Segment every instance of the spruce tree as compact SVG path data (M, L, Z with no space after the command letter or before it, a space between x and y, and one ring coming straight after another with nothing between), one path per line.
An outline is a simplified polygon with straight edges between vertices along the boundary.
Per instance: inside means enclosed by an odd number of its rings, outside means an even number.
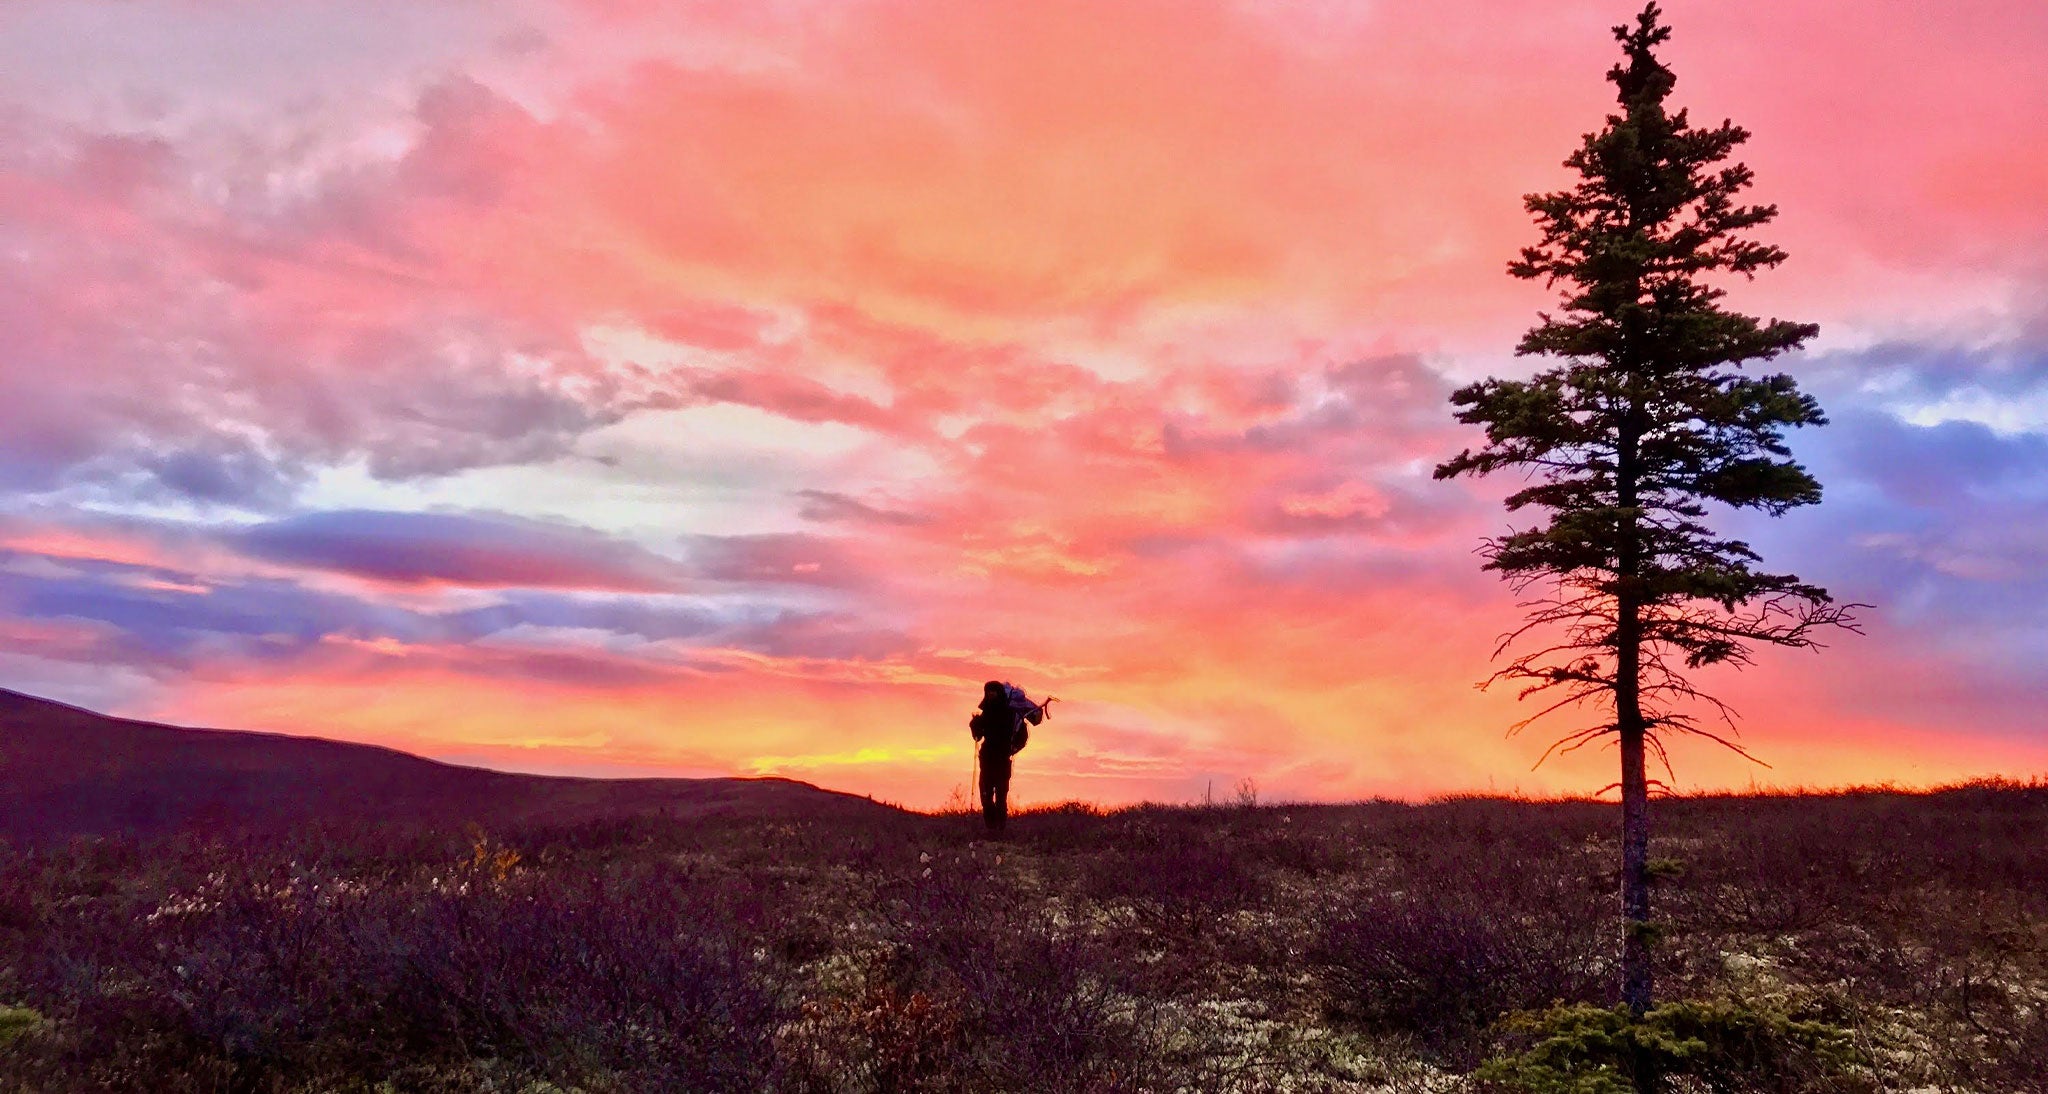
M1516 352L1561 361L1527 380L1488 379L1452 394L1458 421L1485 426L1487 442L1438 466L1436 478L1518 471L1528 483L1505 499L1508 511L1541 513L1540 523L1486 542L1486 564L1525 596L1523 625L1503 638L1499 654L1513 659L1494 675L1546 704L1517 728L1553 712L1583 705L1612 717L1562 736L1543 755L1610 739L1619 746L1622 811L1623 1001L1639 1015L1651 1002L1648 754L1670 769L1664 745L1674 735L1695 734L1737 749L1727 708L1694 686L1692 671L1722 663L1746 664L1756 644L1810 648L1825 627L1854 627L1849 608L1795 575L1764 572L1749 545L1716 533L1707 523L1714 510L1755 509L1774 515L1821 500L1821 487L1783 443L1786 428L1826 424L1820 407L1786 375L1748 376L1738 369L1794 349L1818 333L1815 325L1755 318L1724 308L1722 283L1778 265L1786 253L1746 234L1776 217L1775 206L1740 203L1752 172L1727 158L1749 133L1731 123L1695 129L1684 111L1666 111L1676 78L1655 54L1671 33L1653 2L1615 34L1626 56L1609 71L1621 107L1564 162L1579 176L1572 188L1524 198L1542 237L1508 266L1510 274L1562 289L1561 307L1524 334Z

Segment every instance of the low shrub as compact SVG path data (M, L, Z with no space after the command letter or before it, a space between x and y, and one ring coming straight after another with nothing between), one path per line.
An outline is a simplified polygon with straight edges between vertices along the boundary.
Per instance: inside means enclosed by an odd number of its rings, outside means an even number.
M906 992L887 984L876 984L855 996L808 1000L800 1007L798 1019L785 1027L779 1044L785 1060L785 1080L791 1090L811 1094L904 1094L953 1089L955 1072L971 1054L965 1019L957 1000L917 991Z
M4 1046L12 1041L37 1029L44 1024L44 1018L40 1013L31 1008L0 1005L0 1046Z
M988 862L968 859L945 863L911 893L901 927L898 992L941 1000L960 1022L960 1050L950 1069L959 1089L1110 1094L1176 1088L1162 1048L1164 1037L1150 1004L1134 991L1116 953L1099 940L1065 927Z
M1848 1031L1828 1023L1732 1001L1679 1001L1652 1008L1636 1019L1625 1007L1607 1008L1582 1004L1517 1015L1506 1025L1531 1042L1521 1052L1488 1062L1474 1074L1480 1079L1532 1094L1635 1094L1680 1089L1700 1090L1716 1094L1847 1094L1875 1089L1861 1068Z
M168 905L176 913L137 917L140 928L112 947L106 934L69 974L62 1065L87 1089L169 1089L192 1085L255 1090L401 1075L428 1066L460 1069L481 1058L496 1061L517 1076L601 1089L757 1090L770 1071L779 1004L730 910L731 894L703 895L680 870L632 870L568 876L504 875L501 862L489 861L417 883L358 891L345 884L244 879Z
M1082 890L1091 898L1102 901L1122 900L1137 903L1142 914L1161 917L1181 929L1196 929L1204 920L1259 903L1266 888L1239 850L1196 837L1134 852L1108 851L1089 858L1082 871Z
M1372 891L1324 924L1311 955L1332 991L1334 1008L1382 1031L1411 1035L1436 1054L1456 1062L1471 1058L1487 1026L1506 1014L1562 1002L1588 1002L1614 996L1614 937L1611 906L1577 881L1532 871L1526 874L1488 871L1437 879L1406 892Z

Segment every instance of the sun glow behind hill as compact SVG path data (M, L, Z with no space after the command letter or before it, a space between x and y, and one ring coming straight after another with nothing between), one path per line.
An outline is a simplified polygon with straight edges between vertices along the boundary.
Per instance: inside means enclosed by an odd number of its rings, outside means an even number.
M1458 380L1521 368L1507 352L1546 296L1500 271L1531 234L1517 195L1561 181L1558 161L1605 110L1613 4L1407 5L1178 3L659 5L551 0L496 4L199 3L159 7L34 0L0 11L0 214L13 263L1 286L0 681L133 715L337 736L503 768L595 774L780 773L929 806L967 779L966 711L983 679L1002 676L1069 700L1022 761L1024 797L1185 800L1252 776L1270 795L1333 798L1477 788L1581 791L1610 782L1608 756L1586 753L1528 771L1543 741L1505 738L1513 697L1472 690L1513 605L1469 553L1504 521L1487 489L1428 482L1429 465L1465 444L1443 401ZM1795 441L1830 500L1773 526L1737 526L1768 558L1877 609L1868 637L1722 681L1768 770L1698 749L1679 753L1685 785L1923 783L2048 768L2039 722L2048 438L2041 148L2048 18L2038 5L1988 0L1932 8L1800 3L1671 4L1679 102L1755 130L1747 155L1792 263L1736 296L1751 311L1823 323L1819 346L1792 364L1836 423Z

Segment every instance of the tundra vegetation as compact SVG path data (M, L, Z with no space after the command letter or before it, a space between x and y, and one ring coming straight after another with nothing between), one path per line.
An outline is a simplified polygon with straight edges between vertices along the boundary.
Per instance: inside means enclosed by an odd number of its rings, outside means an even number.
M653 816L490 831L358 822L0 848L0 1090L566 1091L974 1092L1628 1090L1631 1084L1711 1091L2043 1091L2048 1081L2048 783L1973 785L1925 795L1878 791L1809 796L1705 796L1669 800L1651 844L1664 933L1654 973L1674 999L1636 1019L1617 1009L1622 938L1612 927L1618 838L1612 803L1461 798L1426 803L1047 809L1018 816L1007 842L984 842L966 814Z

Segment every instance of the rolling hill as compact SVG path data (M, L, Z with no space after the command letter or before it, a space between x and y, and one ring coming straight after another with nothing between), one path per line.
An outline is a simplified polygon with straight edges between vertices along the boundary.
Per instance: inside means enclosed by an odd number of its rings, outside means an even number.
M892 808L867 799L781 778L603 779L525 775L452 765L381 747L289 735L178 727L111 717L0 688L0 837L27 843L86 835L159 835L197 826L264 828L320 820L384 819L427 824L569 823L651 813L690 817L738 813L804 816L840 816Z

